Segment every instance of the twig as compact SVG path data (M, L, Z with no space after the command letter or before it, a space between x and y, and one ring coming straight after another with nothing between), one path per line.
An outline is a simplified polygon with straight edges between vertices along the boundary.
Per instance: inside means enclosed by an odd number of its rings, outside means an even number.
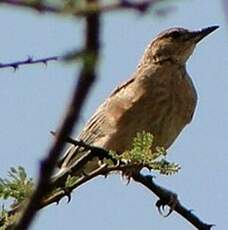
M20 67L18 66L24 65L28 65L33 64L42 63L46 65L47 65L48 62L52 61L56 61L60 59L60 57L56 56L49 57L45 58L38 59L34 59L30 56L27 57L29 58L25 59L27 60L14 62L8 63L0 63L0 68L6 68L10 67L14 69L15 70L16 70Z
M90 181L97 176L106 174L110 171L107 167L107 164L104 163L99 167L87 175L85 177L85 175L78 179L76 183L72 186L67 188L62 188L45 198L41 201L39 207L40 209L49 205L53 203L59 203L59 202L62 198L66 196L68 197L68 201L70 201L72 191L89 181Z
M90 145L85 142L82 140L77 140L72 138L68 136L65 139L66 142L75 146L76 147L82 147L85 151L87 150L92 152L92 155L88 157L92 157L94 156L98 157L101 160L105 159L104 158L112 160L114 164L117 163L115 159L108 153L108 151L102 148L96 146ZM56 136L56 132L52 131L49 132L54 136ZM86 160L88 161L92 159L93 158L90 158ZM78 167L82 167L80 166L76 164L77 166ZM74 167L74 164L71 166Z
M65 181L61 185L59 181L55 182L54 181L54 186L57 186L58 190L55 191L43 199L40 203L39 208L42 208L47 206L53 203L59 203L59 202L63 197L67 196L70 201L70 199L72 191L96 177L99 176L107 176L110 172L117 171L124 171L128 169L135 167L131 165L124 165L118 164L111 166L110 166L104 162L100 167L97 168L93 171L88 174L82 174L82 176L81 177L77 179L76 183L72 186L66 188L65 186L66 179L65 175L60 179L65 179L65 180L61 180L61 182ZM97 154L100 150L100 148L97 148L96 152L91 151L86 153L82 157L77 160L74 165L74 169L72 169L72 171L76 169L80 170L84 164L94 157L98 155ZM94 149L97 147L93 147Z
M12 68L16 71L21 65L27 65L41 63L47 65L48 62L52 61L56 61L60 60L65 61L74 61L80 58L83 59L89 57L90 53L90 51L87 51L83 49L79 49L68 52L64 55L60 56L54 56L43 58L37 59L33 59L33 57L29 56L25 60L21 61L12 62L8 63L0 63L0 69L3 68L7 68L11 67Z
M161 0L138 0L137 2L133 2L128 0L121 0L118 2L108 4L104 5L100 5L96 3L92 2L93 3L89 3L84 7L83 8L75 7L69 9L65 9L65 7L59 7L51 5L48 5L41 1L33 1L17 0L19 1L11 0L0 0L0 3L14 6L27 8L35 10L39 12L58 13L68 14L73 15L79 17L83 17L96 13L106 13L112 11L130 9L143 13L150 7Z
M173 193L166 189L161 187L154 183L153 178L152 176L144 176L138 173L133 175L133 179L137 182L141 183L156 195L158 196L160 200L167 204L170 200L170 199L173 195ZM210 230L213 226L214 225L204 223L195 215L189 210L186 208L177 200L177 201L174 207L173 207L175 211L183 217L199 230Z
M52 174L59 156L64 147L65 143L65 137L70 135L70 134L73 129L74 123L78 120L81 109L84 103L89 91L93 84L96 79L96 64L98 60L99 52L99 15L95 13L86 17L86 37L85 50L86 50L93 54L93 62L88 63L87 59L83 59L83 65L80 74L79 80L76 85L74 94L64 120L59 130L57 137L46 158L42 160L40 170L38 183L37 187L34 192L19 221L14 229L17 230L24 230L28 229L38 210L40 201L45 195L49 190L50 182L50 178ZM90 0L86 0L89 2L97 2Z
M61 9L57 7L45 4L43 1L33 1L17 0L18 1L12 0L0 0L0 3L3 4L12 5L12 6L28 8L41 12L58 13L62 12L61 11Z

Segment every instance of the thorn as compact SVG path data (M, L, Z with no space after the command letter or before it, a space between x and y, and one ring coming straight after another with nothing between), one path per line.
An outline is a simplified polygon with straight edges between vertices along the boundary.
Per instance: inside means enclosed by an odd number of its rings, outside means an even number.
M33 59L32 56L28 56L26 61L27 63L31 63Z
M71 193L69 189L67 188L63 188L63 190L65 194L64 194L67 198L67 202L68 204L71 200Z
M131 180L131 175L129 175L125 172L122 171L121 174L122 178L125 183L126 180L126 185L130 185L129 184Z
M103 175L105 179L108 177L108 173L104 174Z
M47 60L43 60L42 62L45 66L46 67L47 67L47 63L48 61Z
M129 7L130 5L129 1L125 0L122 0L121 3L123 7Z
M59 198L56 202L56 205L59 205L60 200Z
M15 73L16 71L19 67L19 65L17 64L13 64L12 67L14 70Z
M129 185L131 180L131 177L129 177L128 176L126 185Z
M68 204L71 200L71 194L70 193L66 195L68 199L67 202Z
M145 13L148 9L149 7L149 3L146 3L139 5L138 8L141 13Z
M210 230L211 228L217 226L214 224L207 224L207 226Z
M190 209L188 210L190 213L194 212L194 209Z
M56 136L56 132L51 130L50 133L51 135Z

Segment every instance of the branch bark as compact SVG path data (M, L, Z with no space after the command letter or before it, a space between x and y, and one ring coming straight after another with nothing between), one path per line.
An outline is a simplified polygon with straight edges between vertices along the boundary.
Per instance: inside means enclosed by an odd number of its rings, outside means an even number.
M25 208L23 212L22 216L19 221L14 228L16 230L26 230L30 225L35 217L38 210L39 205L40 201L45 195L49 190L50 182L50 178L52 175L58 159L63 149L65 144L65 140L66 136L69 136L74 126L78 119L83 105L92 86L96 79L96 64L98 60L99 54L99 35L99 16L97 12L86 17L86 35L85 49L91 56L91 58L84 58L83 65L81 70L79 79L76 84L75 90L70 104L64 120L63 121L53 145L50 149L46 157L41 161L38 184L28 204ZM88 2L98 2L95 0L88 0Z
M190 210L183 206L179 200L177 199L177 195L169 190L156 184L153 180L153 176L149 175L144 175L137 173L132 175L132 179L150 190L154 194L159 198L157 205L158 208L163 205L167 205L170 207L171 211L175 211L195 227L199 230L210 230L213 226L212 224L208 224L204 222L198 217ZM106 176L111 172L116 171L123 172L128 169L129 171L129 165L119 164L114 165L110 166L104 163L98 168L89 174L87 175L82 175L72 187L65 188L63 187L58 191L47 197L40 202L39 207L40 209L53 203L58 203L63 197L67 196L70 201L71 196L71 192L75 189L90 181L94 178L98 176ZM69 142L89 150L91 151L84 155L75 163L74 168L78 169L83 167L84 164L95 157L106 158L111 159L109 152L103 149L96 147L88 145L81 141L74 141L70 138L67 138ZM175 199L175 205L172 205L170 202L174 197ZM64 179L67 178L63 175Z
M160 204L161 203L163 203L167 205L171 199L171 197L175 196L178 197L174 193L154 183L153 178L152 176L144 176L140 174L135 174L134 176L133 174L133 179L137 182L143 185L147 188L157 196L159 197ZM188 209L181 204L179 200L176 200L175 206L169 208L174 208L174 210L199 230L210 230L213 226L214 225L210 224L205 223L199 219L196 215L192 213L192 211Z
M20 67L18 66L24 65L28 65L33 64L42 63L46 65L47 65L48 62L52 61L56 61L61 58L57 56L48 57L39 59L33 59L30 55L26 60L22 61L19 61L7 63L0 63L0 68L8 68L10 67L14 69L15 70L16 70Z
M142 12L142 13L146 11L149 7L160 1L161 0L142 0L131 2L133 1L125 0L119 0L118 2L107 4L102 5L98 4L95 2L88 2L88 4L84 7L83 8L75 7L69 9L65 9L65 7L59 7L51 5L49 5L41 1L33 1L17 0L19 1L11 0L0 0L0 4L4 4L13 6L18 7L26 8L40 12L43 12L59 14L68 14L73 15L77 17L83 17L96 13L107 13L107 12L120 10L131 9L135 11Z

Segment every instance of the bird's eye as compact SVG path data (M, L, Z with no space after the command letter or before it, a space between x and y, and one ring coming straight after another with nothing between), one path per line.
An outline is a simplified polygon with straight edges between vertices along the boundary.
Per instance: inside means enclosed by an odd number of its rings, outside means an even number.
M181 33L177 31L172 31L174 32L170 33L170 36L175 39L179 38L181 35Z

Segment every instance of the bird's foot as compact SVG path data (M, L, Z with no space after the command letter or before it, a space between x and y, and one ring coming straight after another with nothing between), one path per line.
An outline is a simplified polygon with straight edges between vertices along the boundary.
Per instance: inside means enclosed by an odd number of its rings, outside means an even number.
M138 165L133 165L135 166L131 166L127 167L123 170L121 175L123 176L121 177L127 181L127 184L129 184L131 179L135 174L139 173L142 168L142 166L140 165L136 166Z
M156 205L161 216L162 215L163 217L167 217L174 211L176 207L179 202L178 199L177 194L174 193L170 191L168 191L169 194L168 195L169 199L164 199L166 200L159 199L156 203ZM165 211L165 207L168 206L169 208L168 212L166 214Z

